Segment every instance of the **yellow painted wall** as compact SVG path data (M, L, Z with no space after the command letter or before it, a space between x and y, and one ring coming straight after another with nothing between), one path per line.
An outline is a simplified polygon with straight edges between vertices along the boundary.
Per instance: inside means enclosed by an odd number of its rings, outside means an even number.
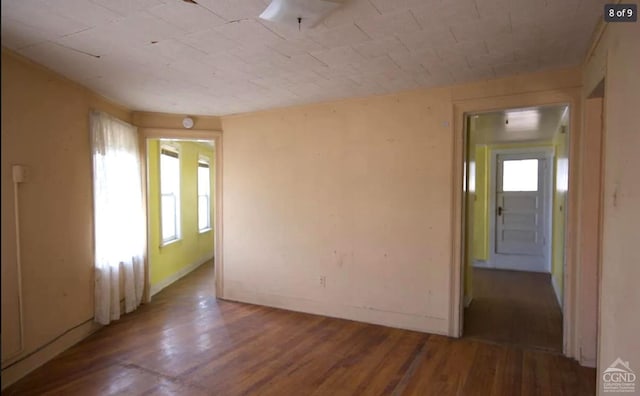
M472 117L469 121L469 131L468 140L469 182L466 200L466 228L465 232L466 244L465 257L464 294L466 302L473 296L473 278L472 269L475 260L488 260L488 200L488 184L489 168L487 145L476 144L476 119Z
M489 256L489 188L488 184L490 173L490 153L487 145L475 145L475 151L476 162L475 166L476 174L476 188L474 205L473 232L473 258L477 260L488 260Z
M466 302L473 296L473 278L472 269L475 260L488 260L488 247L489 243L488 238L488 177L487 146L474 144L473 139L470 139L469 156L469 160L472 165L470 172L474 174L467 197L467 215L466 232L467 244L465 254L465 289L464 293Z
M202 143L181 141L171 143L180 148L181 188L180 204L181 216L181 239L161 247L159 171L159 148L160 141L156 139L148 139L148 146L149 188L148 192L149 202L150 249L149 256L151 285L152 289L181 271L190 266L200 264L214 257L214 237L213 230L202 233L198 231L197 166L199 155L206 155L210 161L211 179L210 186L214 187L214 150ZM211 197L211 213L214 214L214 195L212 190ZM212 216L211 224L214 224Z

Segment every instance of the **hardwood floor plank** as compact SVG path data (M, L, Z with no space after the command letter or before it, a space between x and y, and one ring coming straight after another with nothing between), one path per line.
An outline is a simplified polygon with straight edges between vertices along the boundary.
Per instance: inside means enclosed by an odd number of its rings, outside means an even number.
M426 394L432 390L432 384L434 380L439 374L439 368L443 366L448 356L452 340L448 338L434 335L429 337L424 347L424 353L418 355L419 363L415 371L411 375L404 390L398 390L398 393L404 395L422 395Z
M561 353L562 349L562 314L552 287L549 274L477 268L473 268L473 299L469 307L465 308L464 327L464 337L541 349Z
M469 374L464 386L462 393L464 395L488 395L492 393L496 379L498 363L502 353L506 347L492 344L486 344L477 350L476 354L472 357L473 363L469 370Z
M3 395L195 395L258 395L262 396L303 395L464 395L595 395L595 370L581 367L576 362L553 353L468 339L458 339L240 303L215 300L213 286L213 267L205 265L161 292L148 304L94 334L3 391Z
M505 347L501 356L497 363L495 379L491 395L496 396L510 394L520 394L522 387L523 365L523 354L521 349L512 347Z
M396 330L397 342L393 343L377 365L370 371L355 390L354 394L379 395L390 395L410 369L411 364L416 358L422 349L429 337L429 335L418 333L407 333L400 330Z

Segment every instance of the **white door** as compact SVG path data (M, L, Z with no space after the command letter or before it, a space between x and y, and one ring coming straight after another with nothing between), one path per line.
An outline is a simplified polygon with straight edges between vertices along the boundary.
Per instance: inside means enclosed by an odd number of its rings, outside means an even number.
M496 183L494 215L495 230L492 259L493 266L497 268L541 272L550 272L548 248L549 244L550 209L547 201L550 191L548 172L551 161L542 153L531 153L527 154L496 154Z

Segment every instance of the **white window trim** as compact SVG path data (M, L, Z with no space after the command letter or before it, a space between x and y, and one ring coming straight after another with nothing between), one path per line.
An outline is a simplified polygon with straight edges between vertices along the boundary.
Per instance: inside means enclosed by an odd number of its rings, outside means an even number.
M208 206L207 210L208 214L208 225L204 228L200 228L198 223L198 230L199 234L202 234L213 231L211 217L212 212L211 209L211 197L212 195L210 190L207 195L208 199ZM198 162L197 164L199 169L201 163L206 164L209 170L209 178L211 178L211 161L209 157L200 153L198 157ZM200 195L198 190L197 193L198 202L199 204ZM200 207L198 203L198 218L199 220L199 215ZM209 188L211 191L211 180L209 180ZM199 172L197 176L199 177ZM198 181L199 184L199 178Z
M172 152L178 156L179 178L179 185L181 181L181 173L180 173L182 162L182 158L179 145L177 145L166 143L160 143L158 151L158 177L160 202L159 205L159 217L160 239L160 247L166 247L182 240L182 229L181 224L182 218L181 213L181 196L180 185L179 188L178 197L176 201L176 237L171 239L163 240L162 219L162 180L161 161L162 151L164 150Z

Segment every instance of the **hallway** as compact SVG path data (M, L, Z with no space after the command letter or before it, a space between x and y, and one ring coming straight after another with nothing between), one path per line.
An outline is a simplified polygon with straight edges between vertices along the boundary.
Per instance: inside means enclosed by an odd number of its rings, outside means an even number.
M549 274L529 272L473 268L473 299L469 307L465 309L464 328L464 337L472 338L525 347L531 347L557 353L562 353L562 314L551 283Z

